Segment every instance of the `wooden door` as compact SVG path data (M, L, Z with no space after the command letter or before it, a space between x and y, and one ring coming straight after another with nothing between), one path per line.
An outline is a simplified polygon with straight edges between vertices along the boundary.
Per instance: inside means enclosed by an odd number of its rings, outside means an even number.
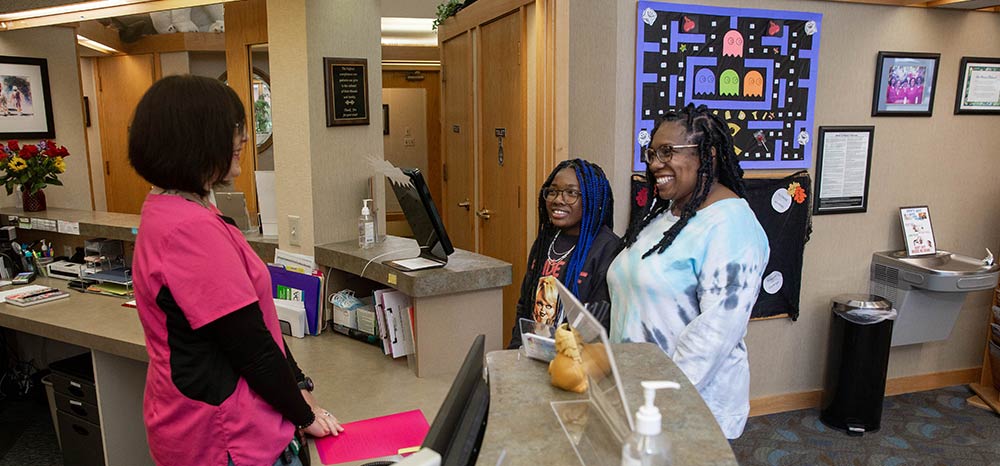
M522 59L522 26L521 13L516 11L481 27L478 67L480 104L479 199L479 253L509 262L513 265L513 283L504 289L504 327L508 334L513 325L520 283L526 268L526 200L524 192L526 181L526 145L525 128L526 100ZM499 128L505 132L502 142L502 161L500 146L496 133Z
M475 215L473 210L476 205L474 197L474 162L473 129L471 114L473 81L472 74L471 33L467 32L442 44L442 81L443 135L443 191L442 208L448 234L454 246L461 249L476 251L474 224Z
M134 171L128 161L128 131L134 111L140 99L154 81L154 58L152 54L139 54L97 58L98 107L100 122L100 132L107 203L107 211L112 212L139 214L144 200L151 186Z

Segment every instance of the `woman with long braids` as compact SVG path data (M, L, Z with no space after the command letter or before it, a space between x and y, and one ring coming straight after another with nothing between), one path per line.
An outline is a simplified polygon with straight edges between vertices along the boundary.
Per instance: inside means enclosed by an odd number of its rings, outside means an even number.
M615 342L651 342L657 344L684 372L709 406L727 439L741 436L749 411L749 367L744 339L751 310L756 300L769 253L768 239L746 201L742 176L727 124L704 106L689 106L666 115L653 129L651 142L644 152L649 196L644 209L629 225L622 250L609 267L608 278L611 297L611 339Z
M558 325L561 319L553 279L559 280L584 303L609 302L606 278L607 268L619 248L619 238L611 231L613 220L613 198L609 183L600 166L581 159L562 161L552 172L543 184L538 198L539 230L528 259L528 268L522 282L521 293L517 305L517 320L524 318L550 325ZM509 347L515 349L521 346L520 326L515 322ZM609 317L605 312L605 327Z

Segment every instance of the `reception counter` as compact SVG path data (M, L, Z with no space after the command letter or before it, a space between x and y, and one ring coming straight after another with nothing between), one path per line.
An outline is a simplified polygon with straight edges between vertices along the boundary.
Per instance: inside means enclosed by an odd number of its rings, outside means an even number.
M549 402L586 399L583 395L557 389L550 384L546 364L523 356L519 351L496 351L485 355L490 387L490 407L478 464L494 466L502 456L504 465L525 465L536 464L576 466L580 463ZM657 392L656 403L662 413L664 431L672 443L675 465L738 465L732 449L705 403L684 374L656 345L649 343L612 344L612 348L623 383L625 396L632 414L644 401L640 382L644 380L673 380L681 385L681 390L664 390Z

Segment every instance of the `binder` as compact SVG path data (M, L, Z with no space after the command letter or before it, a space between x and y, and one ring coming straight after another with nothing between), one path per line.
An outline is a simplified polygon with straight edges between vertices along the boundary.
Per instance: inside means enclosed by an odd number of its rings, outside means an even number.
M286 270L283 266L268 264L268 269L270 273L272 284L272 295L275 298L304 302L306 312L307 333L311 335L318 335L322 327L322 277Z

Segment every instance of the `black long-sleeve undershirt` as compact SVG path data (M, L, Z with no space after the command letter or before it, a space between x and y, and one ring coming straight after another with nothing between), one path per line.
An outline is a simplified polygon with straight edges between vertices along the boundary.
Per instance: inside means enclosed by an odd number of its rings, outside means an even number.
M314 418L312 410L303 397L297 385L297 378L304 377L284 343L287 356L283 355L264 323L259 305L255 302L203 326L199 331L204 332L206 336L216 342L232 363L233 368L244 378L252 389L286 418L297 426L303 426L311 423Z

